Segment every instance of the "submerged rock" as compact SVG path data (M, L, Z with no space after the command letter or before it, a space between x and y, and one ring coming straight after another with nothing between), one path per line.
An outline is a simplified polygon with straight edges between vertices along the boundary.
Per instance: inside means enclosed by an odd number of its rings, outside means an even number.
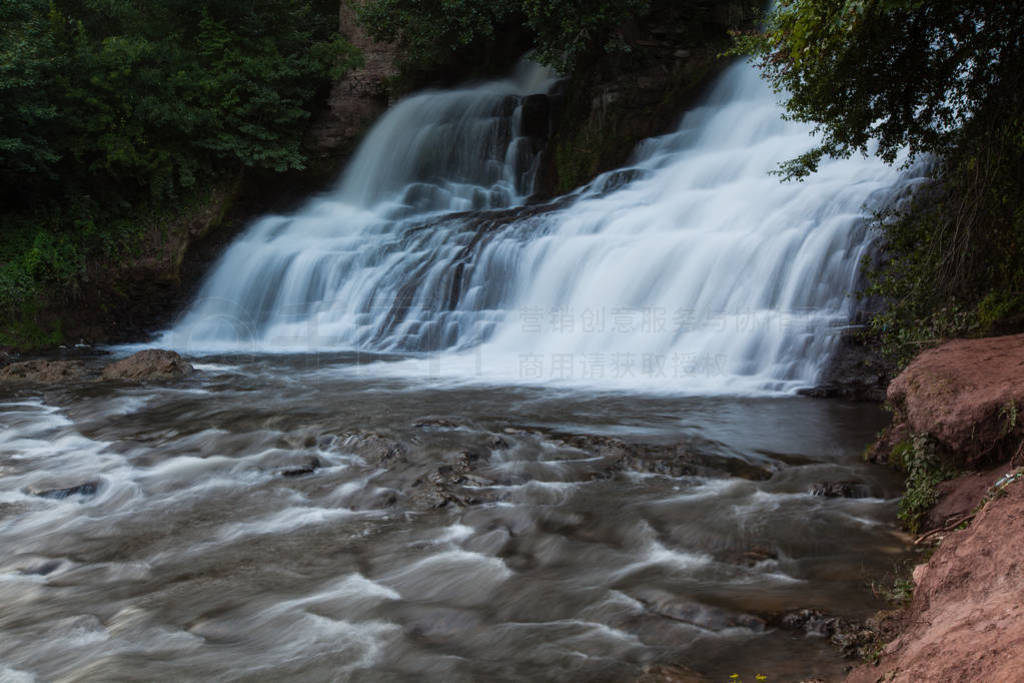
M53 360L33 360L13 363L0 368L0 381L20 381L46 383L54 383L80 379L87 373L84 364L79 361Z
M744 628L760 632L765 629L765 621L753 615L735 612L658 591L652 591L636 597L653 614L708 630L719 631L730 628Z
M453 505L460 507L465 507L494 499L493 494L482 489L493 484L491 480L481 477L472 473L474 466L480 459L481 455L468 451L464 451L458 455L453 464L441 466L416 479L412 484L409 499L413 506L420 509L435 509Z
M588 452L607 461L606 472L624 471L675 477L692 476L715 477L732 476L752 480L764 480L772 477L772 470L724 453L720 455L710 452L720 448L720 444L695 438L682 443L668 445L639 443L629 443L610 437L576 434L570 435L558 434L560 441L568 446Z
M150 381L176 379L190 375L194 372L194 368L177 353L172 351L152 349L148 349L108 365L103 371L102 378L108 380Z
M416 421L413 425L414 429L427 430L456 430L463 427L458 422L445 418L438 418L428 417Z
M636 679L636 683L706 683L710 679L683 665L675 664L654 664L645 666L640 676Z
M85 483L69 487L50 489L35 491L31 491L32 495L44 498L53 499L63 499L74 495L89 496L97 494L99 486L99 482L95 481L85 482Z
M764 546L754 546L746 549L729 552L724 555L723 560L730 563L749 567L753 567L763 562L773 561L778 560L778 553L771 548Z
M365 459L370 465L388 467L394 464L406 462L407 446L401 442L373 432L367 432L347 435L342 443L343 450L354 453Z

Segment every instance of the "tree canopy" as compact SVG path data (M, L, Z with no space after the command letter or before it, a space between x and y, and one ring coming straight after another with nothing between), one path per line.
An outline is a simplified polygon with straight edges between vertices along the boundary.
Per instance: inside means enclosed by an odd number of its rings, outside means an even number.
M524 29L533 39L536 58L564 73L568 73L590 52L616 47L617 30L631 19L646 12L652 6L652 0L444 0L434 3L424 3L417 0L370 0L359 7L359 18L376 38L401 43L409 61L421 65L443 64L455 51L492 39L505 27Z
M70 185L103 195L112 185L131 195L133 188L163 196L193 185L202 174L237 165L282 170L304 166L301 136L313 96L334 71L345 66L352 55L337 33L332 4L319 0L256 0L241 4L224 0L154 0L144 3L104 0L5 0L0 9L0 155L0 184L6 204L45 201Z
M1019 111L1024 51L1024 3L982 0L779 0L762 34L743 38L740 45L755 54L763 74L787 96L786 109L794 119L815 123L823 135L822 145L787 167L796 176L814 170L822 155L842 156L877 145L877 155L892 162L904 148L913 156L925 152L947 153L965 135L974 135L974 128L993 125L1010 111Z

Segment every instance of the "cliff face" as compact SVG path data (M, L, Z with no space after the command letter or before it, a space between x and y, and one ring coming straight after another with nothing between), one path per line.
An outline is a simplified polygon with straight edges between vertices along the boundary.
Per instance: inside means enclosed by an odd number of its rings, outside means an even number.
M581 67L563 83L553 99L552 134L547 147L539 185L540 194L550 196L565 193L587 182L597 175L624 165L640 140L673 131L684 111L695 103L711 82L730 62L719 55L732 43L728 31L746 26L753 20L753 12L739 1L719 2L698 16L689 15L674 7L663 7L649 16L621 28L621 38L627 49L607 54Z
M886 397L894 409L894 424L912 434L928 433L945 450L954 466L980 467L1008 457L1007 449L1016 448L1024 434L1024 416L1018 417L1018 409L1024 409L1024 334L984 339L956 340L922 353L890 384Z

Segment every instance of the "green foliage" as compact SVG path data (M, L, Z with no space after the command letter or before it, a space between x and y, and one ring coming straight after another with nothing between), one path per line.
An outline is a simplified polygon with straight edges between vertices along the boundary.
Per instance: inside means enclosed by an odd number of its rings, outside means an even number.
M940 483L956 475L956 470L944 462L938 453L935 444L927 435L918 434L896 445L890 456L890 462L900 468L906 475L905 490L899 504L898 518L910 532L917 533L924 517L937 500L935 487Z
M915 585L912 576L913 564L909 562L900 562L895 565L892 575L881 581L873 581L871 585L873 594L896 606L904 606L910 603L913 597Z
M406 62L427 67L445 63L450 56L461 48L492 39L496 31L518 8L518 0L442 0L438 2L424 3L417 0L371 0L356 7L360 21L376 39L386 41L396 41L401 45Z
M936 164L936 181L918 194L907 212L882 216L876 224L886 242L889 260L869 273L871 283L868 292L885 298L890 304L887 311L875 317L871 326L882 341L884 351L902 366L924 347L956 336L984 336L1018 330L1024 320L1024 257L1024 139L1019 132L1022 117L1000 121L979 131L964 129L961 142Z
M0 251L0 309L8 319L46 291L73 297L90 259L111 256L130 240L142 211L167 211L211 182L250 169L271 173L304 168L308 159L303 139L313 106L331 80L358 60L355 52L336 31L337 3L330 0L252 0L243 4L226 0L153 0L141 4L127 0L5 0L0 5Z
M602 51L629 50L620 29L632 20L648 13L652 6L652 0L444 0L427 4L416 0L370 0L358 8L360 20L372 35L381 40L396 41L402 46L408 64L421 68L445 64L457 51L487 42L508 27L526 31L534 42L536 59L564 73L570 72L589 56Z
M526 22L536 39L536 58L563 73L567 73L595 50L612 51L628 51L629 47L621 33L617 29L625 24L632 18L645 15L651 8L652 0L522 0L522 10L526 18Z

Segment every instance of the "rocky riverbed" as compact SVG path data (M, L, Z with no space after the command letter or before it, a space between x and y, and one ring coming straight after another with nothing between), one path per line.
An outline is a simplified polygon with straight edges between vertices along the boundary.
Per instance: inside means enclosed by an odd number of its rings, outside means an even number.
M870 593L869 582L903 555L906 541L893 528L899 476L861 462L859 452L885 418L876 406L792 397L764 398L662 396L487 385L381 374L381 357L338 355L185 358L195 371L175 380L96 380L111 359L84 360L84 375L47 384L20 380L0 384L0 538L10 551L1 564L0 675L73 680L161 677L183 680L256 677L367 680L627 680L770 673L773 680L836 679L849 664L830 641L854 638L844 628L885 604Z

